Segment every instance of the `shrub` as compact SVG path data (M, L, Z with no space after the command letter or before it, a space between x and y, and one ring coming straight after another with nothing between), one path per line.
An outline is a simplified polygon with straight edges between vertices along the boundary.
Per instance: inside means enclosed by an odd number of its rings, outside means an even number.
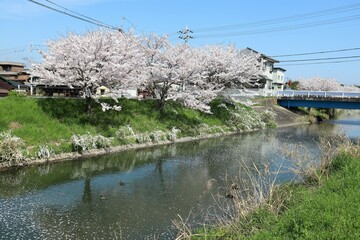
M275 122L276 116L277 116L275 112L270 109L269 109L265 110L265 111L261 113L261 120L267 125L265 126L272 127L276 127L276 120Z
M168 140L174 142L177 138L177 134L181 132L182 131L174 127L172 127L171 131L168 133L167 138Z
M137 134L136 133L135 138L136 143L140 144L144 143L151 142L151 139L149 134L147 133L139 133L141 134Z
M93 136L89 133L82 135L78 135L76 134L71 137L72 147L73 145L73 150L80 152L82 152L90 149L101 148L105 148L110 146L110 139L103 136L99 134L94 136Z
M123 140L130 136L134 136L135 135L133 130L131 126L129 125L125 125L127 126L123 126L116 131L115 135L117 139L122 140Z
M40 145L38 149L37 156L40 159L49 159L52 154L53 154L53 150L50 148L49 147L49 146L45 144L46 145Z
M11 131L7 132L4 132L0 133L0 162L18 163L19 162L24 159L24 157L22 153L23 149L25 146L25 142L20 138L13 135Z
M219 97L213 100L212 100L210 104L211 110L214 116L224 121L228 120L231 116L231 112L235 107L235 105L231 102L224 98Z
M167 140L167 137L165 132L160 130L155 131L151 132L149 136L152 142L157 142Z

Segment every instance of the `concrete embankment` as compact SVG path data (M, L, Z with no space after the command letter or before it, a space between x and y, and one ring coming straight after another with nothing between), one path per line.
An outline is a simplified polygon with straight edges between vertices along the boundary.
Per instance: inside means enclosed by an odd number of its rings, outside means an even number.
M254 106L253 108L258 111L272 110L272 111L276 113L276 117L275 122L276 120L277 127L283 127L309 123L308 121L304 121L302 116L295 113L291 111L276 104L276 99L262 99L257 101L261 106Z

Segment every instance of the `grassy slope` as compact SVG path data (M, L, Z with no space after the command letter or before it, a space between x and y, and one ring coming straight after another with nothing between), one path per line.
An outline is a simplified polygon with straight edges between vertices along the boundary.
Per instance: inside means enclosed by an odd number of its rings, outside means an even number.
M212 115L202 113L198 111L182 107L180 104L170 103L164 114L161 115L156 109L156 102L151 100L143 101L121 99L119 105L123 106L123 110L119 112L113 111L102 112L99 104L94 104L94 112L92 116L88 116L85 112L85 104L83 99L37 99L22 97L9 97L0 100L0 132L11 129L15 135L25 140L27 146L36 146L47 143L53 146L60 145L64 146L57 146L63 150L69 151L70 147L68 142L73 134L83 134L87 132L94 134L99 133L107 137L114 136L115 132L122 126L129 125L137 132L150 132L156 130L169 130L174 126L180 129L183 136L189 136L196 135L196 126L202 123L207 123L210 127L215 125L225 127L224 121Z
M247 223L241 224L244 231L245 235L237 233L230 233L225 234L224 239L360 239L360 216L359 212L360 200L360 158L347 155L342 155L335 160L334 165L334 170L331 176L321 188L308 188L302 185L297 185L287 186L286 191L291 200L285 204L288 209L278 216L266 210L260 210L249 217Z

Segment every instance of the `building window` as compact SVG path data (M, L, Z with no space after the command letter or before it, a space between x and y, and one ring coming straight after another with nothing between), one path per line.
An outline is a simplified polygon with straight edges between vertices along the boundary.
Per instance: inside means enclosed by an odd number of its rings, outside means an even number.
M11 66L5 65L6 66L2 66L3 70L4 71L8 72L11 71Z

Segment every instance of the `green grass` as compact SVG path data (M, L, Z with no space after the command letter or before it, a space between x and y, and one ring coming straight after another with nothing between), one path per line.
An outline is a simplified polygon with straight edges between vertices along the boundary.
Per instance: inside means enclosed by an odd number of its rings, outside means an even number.
M224 126L222 121L213 115L207 114L191 109L185 108L180 104L173 102L169 102L166 109L162 114L156 110L157 104L155 100L150 100L140 101L132 99L120 99L118 104L122 106L122 112L112 111L103 112L99 104L94 103L93 114L90 116L85 113L85 101L82 99L67 99L63 98L51 99L37 99L25 97L14 96L1 99L0 104L0 131L7 131L11 129L13 134L24 139L28 147L32 148L44 144L48 144L62 151L70 151L72 147L67 143L73 134L84 134L88 132L92 134L101 134L108 137L114 136L116 131L122 126L129 125L138 133L149 132L156 130L168 131L175 127L181 130L181 136L191 136L196 135L196 128L200 123L205 123L211 126ZM101 100L106 101L114 104L113 100Z
M238 232L222 229L218 231L222 234L222 239L360 239L360 216L359 212L360 202L360 158L343 154L336 158L332 166L332 172L328 180L326 180L323 186L315 188L299 184L285 185L282 188L290 198L285 204L285 210L278 214L265 209L260 209L250 215L238 225Z
M91 116L86 113L85 99L54 98L38 99L23 96L12 96L0 100L0 132L11 130L14 135L22 138L25 142L30 154L35 154L37 150L38 146L46 144L53 149L56 153L73 151L70 142L71 135L89 133L92 135L100 134L106 137L115 137L118 129L124 126L130 125L135 133L149 133L158 130L165 132L169 132L174 127L180 130L178 137L195 136L202 134L221 132L237 129L229 120L235 111L246 116L261 115L248 107L224 102L220 99L214 100L211 105L214 114L209 114L185 107L179 103L175 102L167 102L165 109L161 113L157 108L158 104L156 100L145 100L141 101L134 99L120 99L117 104L111 99L101 99L101 101L119 105L123 108L120 112L112 110L103 112L100 105L94 102ZM112 144L115 145L127 143L124 141L115 139ZM226 107L219 107L219 104L226 105Z

